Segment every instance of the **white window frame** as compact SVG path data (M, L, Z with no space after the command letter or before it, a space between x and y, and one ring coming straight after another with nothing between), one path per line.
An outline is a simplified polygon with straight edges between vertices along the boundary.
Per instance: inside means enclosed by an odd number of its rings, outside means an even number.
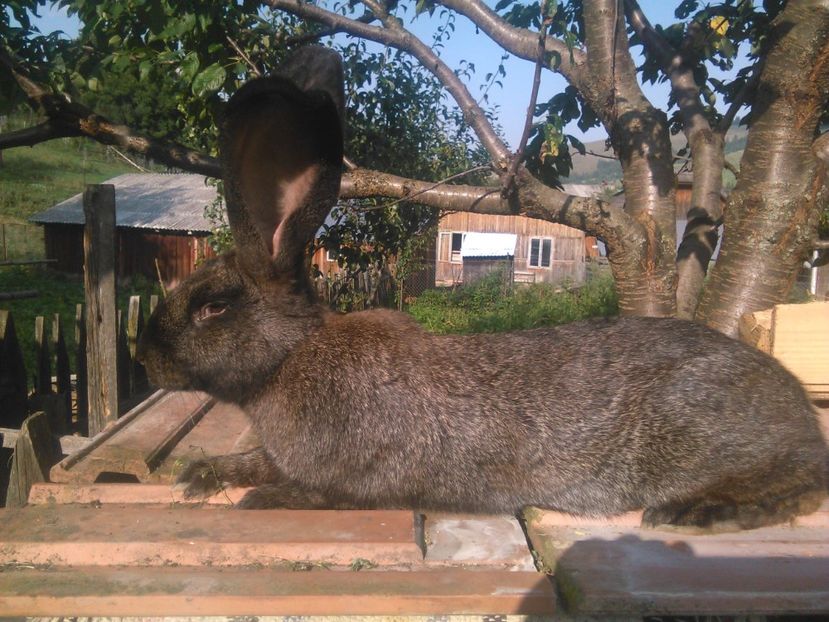
M334 263L338 262L337 261L337 257L333 253L335 252L330 249L326 249L326 255L325 257L327 262Z
M459 235L461 236L461 247L466 233L467 232L453 231L439 231L439 246L437 256L439 261L443 254L441 251L444 244L448 244L448 248L445 254L448 258L449 263L458 264L462 263L461 250L455 251L452 250L454 236Z
M528 268L539 269L547 269L551 268L553 263L554 241L553 237L531 236L528 241L527 252L527 264ZM538 264L532 264L532 245L534 240L539 240ZM550 244L549 261L547 265L543 265L543 246L545 241L549 241Z

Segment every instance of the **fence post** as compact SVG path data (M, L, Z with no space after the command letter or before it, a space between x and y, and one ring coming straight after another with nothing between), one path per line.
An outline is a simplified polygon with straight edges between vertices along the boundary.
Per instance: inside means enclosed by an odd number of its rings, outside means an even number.
M55 360L56 364L55 371L56 376L57 392L62 395L65 403L67 419L66 423L67 429L71 429L72 421L72 413L71 406L72 402L71 391L71 376L70 363L63 330L63 325L59 314L55 313L53 317L52 328L52 343L55 353Z
M88 435L87 424L88 409L87 382L86 341L86 330L84 314L84 308L82 304L76 304L74 333L76 349L74 353L76 364L76 393L77 415L78 427L84 435Z
M28 379L23 356L16 333L12 316L8 310L0 310L0 387L4 387L0 394L0 426L15 428L22 424L26 416L27 408L27 383Z
M117 383L119 400L125 400L131 396L130 358L127 341L127 318L125 313L121 310L117 310L117 333L116 356Z
M94 436L108 424L117 420L118 410L117 378L116 361L117 324L115 298L115 196L114 185L88 185L84 193L83 204L85 218L84 237L84 283L86 306L87 366L88 383L89 435Z
M45 319L42 315L35 318L35 363L36 367L34 393L40 395L47 395L52 393L51 372L51 363L48 343L45 333Z
M146 389L147 385L146 373L143 366L136 358L137 346L138 339L143 331L144 323L140 296L130 296L129 301L127 331L127 340L130 362L130 381L132 394L135 394Z

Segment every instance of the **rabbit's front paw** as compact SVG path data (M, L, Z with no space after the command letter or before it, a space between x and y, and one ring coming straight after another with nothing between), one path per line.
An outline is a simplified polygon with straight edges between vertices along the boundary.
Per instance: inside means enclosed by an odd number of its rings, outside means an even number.
M215 461L211 460L198 460L188 464L175 481L175 488L183 490L183 496L187 499L203 498L208 497L222 490L222 478Z

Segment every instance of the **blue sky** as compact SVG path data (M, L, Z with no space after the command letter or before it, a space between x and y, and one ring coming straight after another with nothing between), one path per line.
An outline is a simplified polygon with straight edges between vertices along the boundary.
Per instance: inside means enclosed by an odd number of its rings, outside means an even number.
M491 102L500 108L500 119L508 143L515 146L519 139L523 127L534 68L532 64L520 59L510 58L506 63L507 74L503 88L493 87L489 93ZM456 31L448 45L440 52L443 58L452 68L457 68L462 60L474 62L477 75L469 87L474 97L480 95L479 84L483 82L485 75L498 67L503 50L482 34L476 34L475 30L465 18L458 16L455 23ZM40 19L35 21L43 33L61 29L70 37L78 33L78 22L63 11L50 6L42 9ZM668 24L674 21L673 12L678 3L664 0L640 0L640 5L653 24ZM544 101L564 89L566 83L563 78L550 72L543 72L539 101ZM657 107L664 107L668 94L667 86L663 85L645 85L645 93ZM433 23L428 16L422 16L408 26L418 35L430 42ZM603 139L606 135L602 128L594 128L585 135L573 124L566 130L584 141Z

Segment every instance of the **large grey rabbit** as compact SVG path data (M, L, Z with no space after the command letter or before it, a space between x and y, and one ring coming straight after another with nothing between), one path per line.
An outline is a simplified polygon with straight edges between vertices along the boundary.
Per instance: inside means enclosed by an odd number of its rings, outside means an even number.
M480 512L515 512L530 505L587 515L607 515L644 508L644 524L720 530L758 527L814 511L826 495L826 449L812 405L797 380L770 357L700 325L679 320L629 317L511 333L468 336L435 336L424 331L405 314L382 310L339 315L316 303L310 289L306 248L338 195L342 155L342 71L339 57L331 50L309 46L292 57L275 76L248 82L229 102L220 137L227 207L237 249L205 265L171 293L149 320L139 351L153 382L172 389L197 389L242 406L262 440L260 450L192 463L179 478L189 497L212 494L223 483L256 487L243 498L241 507L308 507L425 508Z

